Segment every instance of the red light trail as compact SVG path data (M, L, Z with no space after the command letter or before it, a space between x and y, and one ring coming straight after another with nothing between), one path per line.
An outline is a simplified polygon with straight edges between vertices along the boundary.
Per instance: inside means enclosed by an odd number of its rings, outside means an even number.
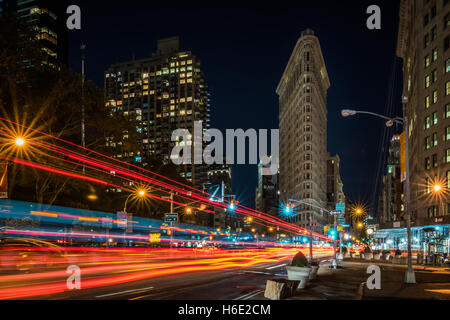
M155 190L167 193L174 193L174 197L200 203L212 207L217 208L221 211L228 206L226 202L211 201L209 195L203 191L183 184L156 173L102 154L48 134L22 125L4 118L0 118L2 120L25 129L29 132L41 135L29 140L25 138L28 144L36 147L40 155L61 163L50 164L44 165L15 157L7 159L15 163L82 180L101 184L132 192L129 188L123 186L123 183L113 183L105 180L105 175L111 179L118 179L142 185L150 184ZM233 211L243 216L250 216L254 218L254 223L267 227L276 227L287 232L306 235L310 232L306 229L287 222L277 217L239 205ZM91 157L58 145L44 141L44 138L49 138L82 150L113 162L113 163ZM0 134L11 139L15 137L11 129L6 126L4 130L0 130ZM172 182L176 185L133 171L129 167L135 168L142 172L153 175L164 180ZM169 199L151 194L146 194L147 197L162 201L170 202ZM62 163L72 164L69 171L54 167ZM332 241L327 237L317 233L313 233L314 237L327 241ZM83 166L89 170L89 175L75 172ZM226 214L205 208L203 211L213 214ZM77 167L75 162L60 158L64 156L79 162ZM185 203L173 200L173 203L185 207ZM59 155L57 156L45 153L44 150ZM232 216L237 219L242 217Z

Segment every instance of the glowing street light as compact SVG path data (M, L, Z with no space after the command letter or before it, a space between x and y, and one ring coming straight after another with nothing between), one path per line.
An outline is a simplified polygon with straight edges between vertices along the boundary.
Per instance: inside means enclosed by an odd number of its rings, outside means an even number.
M15 139L15 143L16 145L21 147L22 146L25 144L25 140L21 137L19 137Z
M192 208L188 207L185 209L185 211L187 214L191 214L192 212Z
M146 191L143 189L139 189L135 192L131 193L130 194L127 198L125 202L124 208L123 211L126 212L127 203L131 196L135 196L137 195L139 197L144 197L146 195Z

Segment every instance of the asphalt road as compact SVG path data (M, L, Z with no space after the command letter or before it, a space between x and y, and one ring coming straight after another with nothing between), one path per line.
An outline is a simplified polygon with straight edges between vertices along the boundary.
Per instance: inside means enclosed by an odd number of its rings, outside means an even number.
M267 248L269 249L200 251L188 250L154 250L148 251L123 249L107 251L71 251L62 261L59 257L53 259L51 267L35 266L32 270L10 271L0 274L0 299L66 299L89 300L103 299L136 300L142 299L157 300L229 300L250 299L263 291L267 279L286 276L285 266L296 252L307 249L291 248ZM67 283L76 284L67 269L67 265L78 266L80 273L80 288L68 287ZM314 258L323 258L331 255L330 249L322 250L318 249ZM36 258L48 261L46 254L42 253ZM10 267L14 266L15 260L11 260ZM9 252L8 259L13 254Z

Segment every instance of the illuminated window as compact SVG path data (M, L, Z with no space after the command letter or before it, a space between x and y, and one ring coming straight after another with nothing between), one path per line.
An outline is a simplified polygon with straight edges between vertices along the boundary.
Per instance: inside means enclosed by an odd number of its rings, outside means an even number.
M431 81L430 83L430 77L428 74L425 78L425 88L431 87L430 86Z
M450 93L450 81L446 82L446 95L449 95Z
M429 157L428 157L426 158L425 159L425 169L428 170L431 168L431 162Z
M437 133L434 133L432 136L433 146L437 146L438 142Z
M430 139L430 137L426 137L425 140L425 149L427 150L431 148Z
M425 99L425 107L427 110L430 106L430 96L427 96Z
M448 171L447 172L447 188L450 189L450 170Z
M432 83L435 83L437 80L437 70L434 70L432 73Z
M432 115L432 124L435 125L438 123L438 119L437 112L434 112Z
M427 48L428 47L430 43L430 39L429 34L426 34L424 38L424 48Z
M445 140L448 140L446 141L450 140L450 126L445 129L446 130L445 135Z
M437 91L433 91L433 103L437 103L438 99Z
M430 116L427 116L425 119L425 129L429 129L431 126L431 121Z
M437 50L437 48L435 48L434 50L433 48L432 55L432 60L435 61L437 60L437 53L438 55Z

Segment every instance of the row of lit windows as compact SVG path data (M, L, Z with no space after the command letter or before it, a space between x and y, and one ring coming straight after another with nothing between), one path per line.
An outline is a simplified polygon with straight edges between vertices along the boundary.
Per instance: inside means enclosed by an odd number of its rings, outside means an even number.
M438 99L438 95L437 90L434 90L432 94L432 102L433 104L437 103ZM445 85L445 94L446 96L450 95L450 81L447 81ZM427 109L429 108L431 104L430 100L430 96L426 96L425 99L425 108Z
M425 168L426 170L430 170L431 168L431 164L435 169L438 165L438 158L437 154L433 154L431 160L430 157L425 158Z
M47 14L53 18L55 21L57 17L53 12L45 8L43 8L35 7L30 9L30 13L31 15L35 14L44 15L42 14Z
M434 113L430 116L425 117L424 128L424 129L428 129L433 125L437 125L438 121L438 119L437 112L432 112Z
M432 97L432 102L433 104L437 103L438 99L437 90L435 90L434 92L433 90ZM426 96L425 99L425 107L427 110L430 106L431 105L431 101L430 96Z

